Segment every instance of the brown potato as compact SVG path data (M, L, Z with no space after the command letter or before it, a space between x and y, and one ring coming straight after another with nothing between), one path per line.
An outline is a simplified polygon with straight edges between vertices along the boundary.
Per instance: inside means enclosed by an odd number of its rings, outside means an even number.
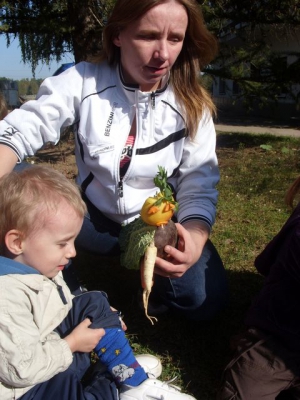
M166 259L168 255L167 254L164 250L165 245L170 245L174 247L176 247L177 241L177 231L175 223L171 220L169 220L169 222L165 225L164 225L157 227L154 238L155 245L157 248L157 255L158 257Z

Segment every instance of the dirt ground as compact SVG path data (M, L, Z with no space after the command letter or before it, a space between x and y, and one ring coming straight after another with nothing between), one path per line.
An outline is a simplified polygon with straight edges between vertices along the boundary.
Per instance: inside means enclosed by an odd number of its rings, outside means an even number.
M74 144L74 137L72 133L69 133L64 135L60 142L56 145L48 144L44 149L37 152L35 156L27 159L28 162L34 164L47 164L52 166L56 169L63 173L67 178L74 180L77 174L77 169L74 152L75 145Z

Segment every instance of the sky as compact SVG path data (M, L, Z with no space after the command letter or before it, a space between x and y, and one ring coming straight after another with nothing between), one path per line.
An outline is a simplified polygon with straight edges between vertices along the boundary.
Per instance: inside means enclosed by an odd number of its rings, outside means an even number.
M3 77L11 79L18 80L27 78L29 79L33 78L30 64L23 64L21 56L21 50L19 46L19 42L17 39L13 40L8 48L6 46L6 42L5 35L0 34L0 77ZM38 65L35 72L35 79L44 79L49 76L50 76L64 63L73 62L72 54L68 54L62 58L60 63L52 62L49 66L45 65Z

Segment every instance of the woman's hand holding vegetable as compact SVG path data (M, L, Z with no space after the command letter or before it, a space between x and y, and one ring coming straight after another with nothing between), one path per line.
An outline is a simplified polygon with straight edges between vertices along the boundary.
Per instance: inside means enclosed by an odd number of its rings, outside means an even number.
M207 225L200 221L195 220L187 222L183 227L181 224L174 224L171 218L177 209L178 205L173 196L171 187L167 184L167 171L162 167L158 165L158 172L154 179L154 183L160 190L156 195L146 199L142 207L140 217L124 227L119 236L120 246L123 253L121 263L129 268L140 267L141 275L141 283L143 290L143 302L146 315L153 325L156 318L149 316L147 311L149 298L154 280L154 273L165 277L180 278L191 266L197 262L201 255L204 246L209 236L209 229Z
M166 260L158 257L156 259L155 273L162 276L173 278L179 278L194 264L198 261L202 253L203 248L209 236L209 230L206 224L196 221L189 221L184 226L180 224L176 224L178 236L178 243L177 248L168 245L165 247L165 251L169 256Z

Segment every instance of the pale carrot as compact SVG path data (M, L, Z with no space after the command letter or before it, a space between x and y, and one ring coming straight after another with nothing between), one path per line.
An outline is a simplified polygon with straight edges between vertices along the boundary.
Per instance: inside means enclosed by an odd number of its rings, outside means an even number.
M157 318L148 315L148 303L153 284L153 279L155 262L157 253L157 249L153 241L147 248L144 255L143 260L141 264L141 282L143 290L143 303L146 317L150 320L153 326L154 324L153 320L157 321Z
M149 197L145 200L141 210L140 217L144 223L152 227L154 226L159 227L168 224L178 206L177 202L174 199L172 193L172 189L167 182L167 172L164 167L158 166L158 170L159 170L154 179L154 183L160 190L155 196ZM155 260L157 255L157 249L153 241L146 250L141 263L141 280L143 291L143 302L146 316L150 320L152 324L154 324L153 320L157 321L157 318L148 315L148 303L153 284L153 277L155 264Z

